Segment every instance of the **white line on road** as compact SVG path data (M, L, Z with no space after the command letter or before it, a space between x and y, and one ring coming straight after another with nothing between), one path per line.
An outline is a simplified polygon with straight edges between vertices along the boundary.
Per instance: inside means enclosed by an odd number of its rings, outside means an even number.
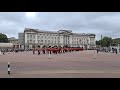
M63 74L70 74L75 73L73 74L87 73L118 73L119 75L120 71L111 71L105 70L107 71L97 70L41 70L37 71L27 71L16 73L14 73L19 75L20 74L58 74L56 73Z

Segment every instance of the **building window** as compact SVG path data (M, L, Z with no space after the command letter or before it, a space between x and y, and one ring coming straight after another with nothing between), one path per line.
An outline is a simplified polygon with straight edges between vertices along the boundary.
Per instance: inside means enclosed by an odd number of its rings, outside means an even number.
M87 44L89 42L88 38L87 40Z
M29 43L29 40L27 40L27 43Z
M48 40L48 45L50 42L50 40Z
M29 38L29 35L27 35L27 38Z
M40 37L41 36L38 36L38 40Z
M35 36L32 38L35 39Z
M47 42L47 40L45 40L45 45Z
M33 43L35 43L35 40L33 40Z
M81 38L79 41L81 45Z
M77 43L78 45L78 40Z
M29 43L32 43L32 40L30 40Z
M30 35L30 38L32 38L32 35Z

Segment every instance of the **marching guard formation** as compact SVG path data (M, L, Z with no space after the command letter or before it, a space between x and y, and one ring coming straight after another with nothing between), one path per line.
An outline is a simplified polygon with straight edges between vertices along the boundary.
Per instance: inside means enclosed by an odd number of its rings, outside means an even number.
M38 55L40 55L40 53L46 54L50 54L48 53L53 54L51 53L55 54L58 54L70 52L77 51L83 51L84 50L82 46L82 48L78 47L62 47L64 48L60 47L47 47L49 48L44 47L42 48L33 48L33 54L35 54L35 51L38 51Z

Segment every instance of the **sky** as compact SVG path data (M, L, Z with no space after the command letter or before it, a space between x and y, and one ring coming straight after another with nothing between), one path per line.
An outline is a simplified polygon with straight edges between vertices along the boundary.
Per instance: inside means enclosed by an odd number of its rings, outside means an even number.
M0 33L4 33L5 34L9 37L13 37L18 38L18 33L20 32L24 32L25 27L26 28L30 28L42 30L51 31L57 31L61 29L70 30L75 33L91 33L96 34L96 40L99 40L101 36L106 36L114 38L120 38L120 12L0 12Z

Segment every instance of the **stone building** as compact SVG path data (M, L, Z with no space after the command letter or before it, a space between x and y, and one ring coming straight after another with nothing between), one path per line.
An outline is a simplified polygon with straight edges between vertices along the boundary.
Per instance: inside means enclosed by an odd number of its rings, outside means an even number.
M58 46L65 47L63 46L74 47L78 47L91 48L95 48L96 46L95 39L96 35L95 34L87 33L89 34L81 33L74 33L70 30L60 30L55 32L53 31L48 31L35 29L25 28L24 32L23 33L19 33L19 37L18 42L22 45L24 45L24 48L28 48L32 49L34 47L38 47L38 45L42 48L44 46L48 47L49 46L53 47L54 46Z
M21 44L18 43L18 39L15 38L15 37L12 37L8 38L9 43L13 43L13 49L20 49L21 48Z

